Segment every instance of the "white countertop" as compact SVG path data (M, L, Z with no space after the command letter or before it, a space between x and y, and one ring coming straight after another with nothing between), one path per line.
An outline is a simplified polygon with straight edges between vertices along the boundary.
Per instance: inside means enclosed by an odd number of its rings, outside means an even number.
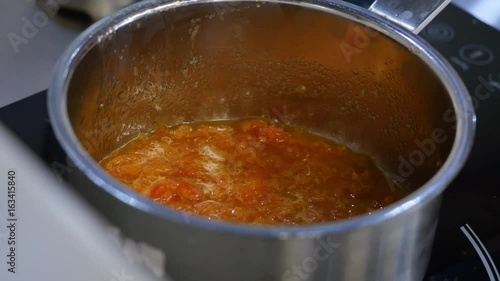
M61 181L58 181L48 167L20 144L2 124L0 124L0 150L2 154L0 161L0 238L0 280L5 281L135 281L157 281L147 268L156 268L146 262L149 254L144 252L132 241L122 240L117 229L105 221L79 197ZM132 252L130 246L124 248L124 242L134 246Z

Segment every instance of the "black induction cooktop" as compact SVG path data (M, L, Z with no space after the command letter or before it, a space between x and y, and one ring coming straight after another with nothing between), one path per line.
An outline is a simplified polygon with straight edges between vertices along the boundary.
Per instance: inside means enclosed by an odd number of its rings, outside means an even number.
M445 192L432 255L425 281L500 281L500 179L500 93L500 32L481 22L453 5L450 5L419 34L435 47L455 68L467 86L473 100L477 116L477 130L475 142L471 155L462 172ZM67 163L65 155L54 136L48 118L46 107L46 93L45 91L0 109L0 120L16 134L61 178L72 169Z

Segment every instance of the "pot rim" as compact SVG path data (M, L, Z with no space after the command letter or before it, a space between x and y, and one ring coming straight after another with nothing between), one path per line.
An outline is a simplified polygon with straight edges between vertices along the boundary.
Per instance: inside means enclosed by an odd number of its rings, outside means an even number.
M76 38L59 58L54 69L51 83L48 92L48 110L51 123L56 137L74 165L94 183L117 199L143 212L175 222L214 231L227 232L236 234L285 239L291 237L305 238L345 232L376 224L390 219L400 214L422 206L439 196L455 177L463 166L470 152L473 142L475 126L475 115L470 96L463 82L448 62L434 49L420 38L409 31L363 8L337 0L322 1L306 0L302 1L284 0L267 0L263 1L245 0L197 0L183 1L157 0L140 2L127 7L95 23ZM380 210L348 219L326 223L293 227L271 226L258 226L215 221L181 212L155 202L142 196L109 175L93 160L80 143L72 129L67 110L67 97L68 87L74 71L81 60L92 47L107 39L118 29L123 26L153 14L179 7L201 4L218 3L223 2L242 2L275 3L299 6L303 8L318 10L356 22L376 30L394 40L414 53L432 70L448 92L456 117L456 128L453 146L444 164L434 176L422 186L404 198Z

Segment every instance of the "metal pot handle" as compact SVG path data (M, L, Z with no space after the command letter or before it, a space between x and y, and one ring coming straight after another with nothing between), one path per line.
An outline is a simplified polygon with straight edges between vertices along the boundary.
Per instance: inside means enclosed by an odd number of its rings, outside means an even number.
M417 34L438 14L452 1L450 0L376 0L369 8L369 10L388 19L393 22L402 26L416 34Z

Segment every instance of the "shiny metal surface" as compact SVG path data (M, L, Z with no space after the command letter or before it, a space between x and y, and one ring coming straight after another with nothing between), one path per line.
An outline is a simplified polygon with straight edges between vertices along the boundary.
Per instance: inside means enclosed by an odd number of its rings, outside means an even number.
M243 1L198 1L180 2L156 1L135 4L97 23L74 41L58 62L49 92L49 113L56 135L65 151L82 173L73 175L72 180L100 211L136 240L146 242L165 251L166 271L178 280L422 280L430 252L442 192L462 167L472 144L474 125L474 115L467 91L450 65L427 44L411 33L364 9L341 2ZM178 212L143 198L107 175L96 162L105 155L143 132L148 132L159 125L231 117L263 116L326 135L374 157L383 168L403 185L414 190L410 195L383 210L345 221L304 227L259 227L221 223ZM422 161L412 161L410 172L402 168L402 159L422 155ZM308 91L295 91L298 85ZM436 140L436 130L442 137Z
M47 88L51 79L48 69L52 69L58 57L69 44L83 29L73 28L68 24L62 23L49 15L48 23L40 29L35 38L30 39L28 44L20 46L17 54L8 40L1 40L0 45L0 60L4 62L0 70L0 91L4 94L0 95L0 107L24 98ZM24 15L31 22L33 17L40 10L33 0L21 0L19 1L6 1L1 4L0 14L4 24L0 26L0 33L6 36L11 32L21 35L25 24L22 20ZM500 30L500 1L494 0L453 0L452 3L460 7L484 22ZM60 4L65 1L55 1ZM470 32L464 30L460 32Z
M405 0L399 1L375 0L369 9L371 11L385 17L390 20L412 31L417 34L441 11L452 1L450 0L425 0L419 1Z

